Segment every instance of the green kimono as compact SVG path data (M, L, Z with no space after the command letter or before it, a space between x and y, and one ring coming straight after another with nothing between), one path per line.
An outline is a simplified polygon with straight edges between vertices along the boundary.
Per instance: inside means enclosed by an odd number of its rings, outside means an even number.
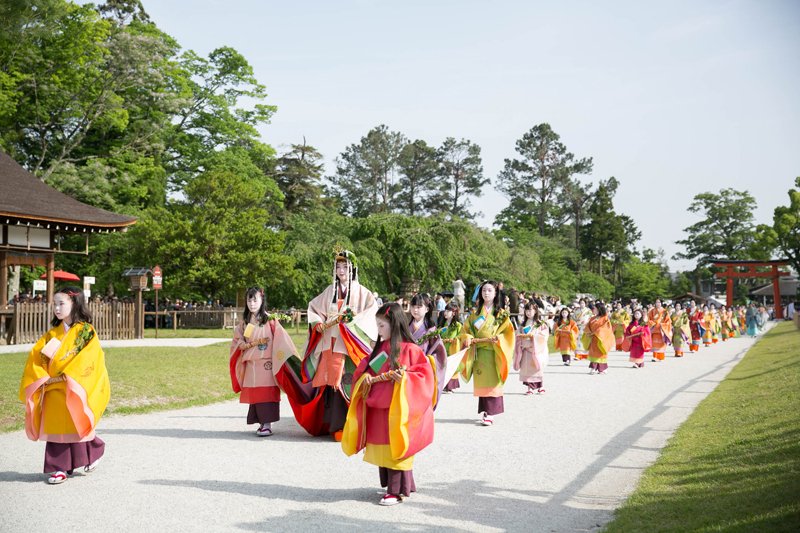
M466 355L465 363L461 373L464 380L468 381L474 377L474 397L497 397L502 396L504 384L508 375L508 362L514 353L515 333L507 311L500 311L497 317L483 309L479 314L471 313L463 326L461 337L462 343L469 339L488 339L494 337L498 337L498 342L494 343L487 342L473 343Z

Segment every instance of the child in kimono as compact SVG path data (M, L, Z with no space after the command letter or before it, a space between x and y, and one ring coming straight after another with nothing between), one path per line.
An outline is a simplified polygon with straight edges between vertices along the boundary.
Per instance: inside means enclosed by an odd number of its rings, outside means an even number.
M518 330L516 337L513 368L519 372L519 380L528 387L525 395L531 395L535 392L539 394L544 393L543 382L544 369L547 365L549 356L548 347L548 340L550 331L548 326L541 316L539 308L534 302L530 302L525 306L524 319Z
M433 407L436 400L436 385L433 364L414 341L409 330L406 315L396 302L382 305L376 314L378 337L371 354L360 362L354 374L353 392L343 432L342 449L349 456L365 449L364 460L379 467L379 479L386 492L379 501L380 505L388 506L400 503L416 489L412 468L414 455L432 442L434 429Z
M461 350L461 346L459 337L462 331L462 324L459 319L460 315L460 309L458 304L455 300L451 300L446 307L444 311L440 314L438 326L439 330L439 335L446 348L449 357ZM444 393L451 393L460 386L458 374L451 376L444 389ZM445 375L445 380L449 377Z
M82 467L86 473L93 472L104 453L105 444L95 433L96 426L104 412L110 398L110 383L97 333L91 325L92 317L86 306L83 291L76 287L65 287L54 294L52 328L39 339L30 352L23 374L19 394L26 407L25 429L29 439L46 441L44 467L50 484L61 484L77 469Z
M630 353L629 360L632 364L632 368L643 368L645 353L651 349L652 345L650 328L641 309L636 309L633 314L633 319L627 327L625 333L625 337L623 341L623 350Z
M564 366L570 366L572 357L576 350L579 332L579 329L575 321L571 319L569 309L565 307L559 311L554 323L555 347L561 354Z

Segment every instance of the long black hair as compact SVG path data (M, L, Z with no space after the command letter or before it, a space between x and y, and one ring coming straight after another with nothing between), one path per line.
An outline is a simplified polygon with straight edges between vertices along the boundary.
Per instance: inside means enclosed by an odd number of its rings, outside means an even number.
M397 360L400 350L400 346L401 342L415 343L409 329L406 315L401 306L394 302L389 302L381 306L376 313L376 318L388 321L390 326L390 351L391 369L397 369ZM383 340L379 334L374 347L369 357L368 361L372 361L379 353Z
M429 295L425 293L418 293L413 295L408 306L427 306L427 311L423 319L423 323L426 330L435 326L432 316L434 309ZM414 320L412 316L409 322L409 324Z
M607 314L607 310L605 305L603 302L597 301L594 306L596 307L598 314L598 316L606 316Z
M557 313L554 320L555 327L560 327L564 322L568 323L571 319L571 310L565 306L560 309ZM565 321L562 315L565 309L568 313Z
M485 285L490 284L495 288L495 297L492 304L493 309L492 312L495 317L502 308L502 304L500 301L500 291L498 288L498 282L491 280L485 280L480 286L478 293L477 305L477 309L480 314L485 304L483 298L482 291Z
M460 307L455 299L453 299L446 305L445 311L450 310L453 314L450 324L452 325L457 323L460 324ZM447 325L446 323L446 319L443 312L439 313L439 314L437 327L441 328Z
M71 286L67 286L56 291L55 294L66 294L72 301L72 308L70 316L70 326L80 322L85 322L91 324L92 320L91 312L88 310L87 305L83 291L77 287ZM52 327L58 326L63 321L54 316L50 323Z
M647 324L647 319L643 309L639 308L640 309L634 309L631 314L632 318L630 325L643 326ZM634 316L638 310L641 316L638 321Z
M247 289L243 314L243 319L245 324L250 322L252 315L246 302L257 294L260 294L262 298L261 306L256 314L259 325L263 325L268 321L267 304L266 297L262 288L254 286Z
M525 306L523 312L523 318L520 327L520 329L524 327L527 323L529 319L525 313L527 310L532 309L535 311L534 317L531 318L531 325L538 327L543 321L540 309L536 303L530 300Z

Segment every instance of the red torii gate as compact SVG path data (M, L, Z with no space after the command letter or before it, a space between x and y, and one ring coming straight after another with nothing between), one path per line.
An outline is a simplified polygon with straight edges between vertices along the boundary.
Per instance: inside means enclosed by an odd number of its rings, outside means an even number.
M791 273L777 270L779 266L786 266L790 262L781 260L769 261L755 261L742 260L738 261L718 261L713 263L713 267L725 268L725 272L714 273L714 277L726 278L727 298L727 306L730 307L733 302L733 278L771 278L773 283L774 305L774 315L777 320L783 318L783 313L781 304L780 287L779 280L781 276L787 276ZM771 271L758 272L756 268L771 267ZM747 269L742 272L742 268Z

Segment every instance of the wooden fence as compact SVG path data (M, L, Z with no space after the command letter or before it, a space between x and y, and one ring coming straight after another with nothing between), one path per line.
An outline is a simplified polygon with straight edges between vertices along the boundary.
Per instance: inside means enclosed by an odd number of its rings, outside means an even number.
M133 339L135 335L134 324L135 308L133 303L114 302L110 303L100 302L89 302L88 308L93 318L92 323L100 338L104 340L119 339ZM19 344L36 342L40 336L50 328L50 322L52 315L51 307L44 303L22 303L15 306L13 312L12 329L8 334L8 343Z

